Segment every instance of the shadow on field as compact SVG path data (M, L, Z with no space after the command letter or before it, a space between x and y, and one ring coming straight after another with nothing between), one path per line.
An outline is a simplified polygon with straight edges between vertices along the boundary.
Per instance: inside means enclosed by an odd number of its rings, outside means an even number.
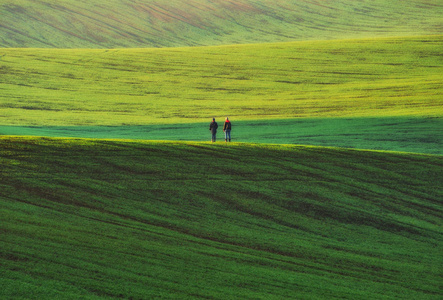
M379 150L411 152L443 155L443 119L439 118L407 117L380 117L378 118L326 118L271 120L237 121L233 118L232 140L236 142L286 144L298 144ZM0 126L0 135L26 135L56 137L102 138L156 140L201 141L210 141L209 122L205 123L174 124L164 125L110 126ZM224 142L223 130L218 130L218 142ZM220 129L223 123L223 119L218 119Z

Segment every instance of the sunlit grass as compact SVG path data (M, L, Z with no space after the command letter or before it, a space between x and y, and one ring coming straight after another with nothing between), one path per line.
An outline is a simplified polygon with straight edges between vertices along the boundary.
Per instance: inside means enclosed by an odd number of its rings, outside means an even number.
M426 37L283 43L275 44L163 49L72 50L14 49L1 49L0 123L6 125L124 125L202 122L213 116L231 116L237 119L257 119L307 117L414 116L442 116L442 80L441 36Z

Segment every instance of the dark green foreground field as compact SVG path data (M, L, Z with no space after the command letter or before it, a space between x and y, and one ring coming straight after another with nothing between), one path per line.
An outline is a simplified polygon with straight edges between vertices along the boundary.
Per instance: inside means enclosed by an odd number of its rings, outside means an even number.
M285 299L290 298L315 299L319 298L374 299L442 299L442 267L443 156L288 145L221 143L215 145L199 142L159 142L21 137L0 137L0 206L1 210L0 259L1 282L0 298L68 299L133 298Z

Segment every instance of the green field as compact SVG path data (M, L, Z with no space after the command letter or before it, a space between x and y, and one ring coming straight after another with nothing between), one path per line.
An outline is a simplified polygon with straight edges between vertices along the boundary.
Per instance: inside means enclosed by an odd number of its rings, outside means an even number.
M442 259L442 156L301 146L232 143L228 145L197 142L160 142L18 137L1 137L0 207L2 218L0 241L1 299L45 299L114 298L137 299L161 298L262 299L393 299L441 299Z
M443 30L443 4L435 0L383 0L361 1L345 0L327 1L245 0L187 0L157 0L153 1L113 0L102 1L94 0L2 0L0 4L0 47L17 48L104 48L167 47L238 44L308 40L419 35L424 34L441 34Z
M360 1L208 0L104 1L6 0L0 3L0 48L0 70L0 299L438 299L442 299L443 241L443 64L442 5L436 1ZM225 143L220 129L217 143L210 143L209 122L215 116L220 126L228 115L233 123L233 143Z
M239 142L285 144L297 144L380 150L422 153L443 155L443 118L407 117L366 117L364 118L307 118L276 120L242 121L233 121L232 140ZM209 122L201 123L172 124L162 125L114 126L0 126L0 135L16 135L60 137L77 137L105 139L173 140L180 141L208 141L212 138L208 129ZM218 134L218 140L224 142L224 133L219 129ZM218 120L222 127L223 120Z
M229 115L233 120L282 119L304 117L383 117L402 116L439 117L443 116L442 55L442 36L425 36L421 37L307 42L211 47L156 49L82 50L36 49L1 49L0 118L0 125L35 125L40 126L63 125L137 125L206 122L215 116L220 118Z

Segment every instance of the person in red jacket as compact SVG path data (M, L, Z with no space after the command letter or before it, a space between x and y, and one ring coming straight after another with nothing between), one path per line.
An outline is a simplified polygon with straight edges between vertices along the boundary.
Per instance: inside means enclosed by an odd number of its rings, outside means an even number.
M229 141L228 140L228 138L230 143L231 141L231 130L232 126L230 121L228 117L226 117L226 120L224 124L223 130L225 133L225 142Z

